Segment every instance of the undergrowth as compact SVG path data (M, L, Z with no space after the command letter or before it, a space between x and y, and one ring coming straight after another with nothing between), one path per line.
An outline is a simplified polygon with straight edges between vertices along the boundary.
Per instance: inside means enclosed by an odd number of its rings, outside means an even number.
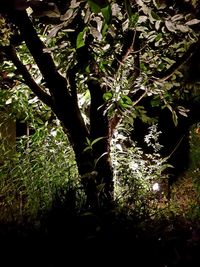
M46 125L38 127L32 135L22 137L17 140L15 149L8 150L8 146L5 146L5 142L1 142L1 149L3 156L3 163L0 167L0 220L5 222L14 221L20 222L33 221L38 221L45 214L57 205L64 205L80 211L85 201L85 195L81 187L80 178L78 174L74 154L60 125ZM115 201L116 212L123 213L142 222L151 219L159 220L162 218L170 219L180 215L186 220L194 220L200 217L199 202L200 189L199 180L199 172L200 167L197 155L200 153L199 144L199 136L196 136L197 130L192 130L191 145L191 167L189 171L175 183L171 189L171 199L167 199L168 191L168 178L166 169L170 167L167 163L167 158L162 158L159 153L161 146L158 141L159 133L155 124L149 129L149 133L145 138L147 145L151 146L153 150L153 154L146 154L137 145L129 139L127 130L120 126L114 134L111 146L111 153L114 171Z
M0 167L0 215L1 221L20 221L25 219L32 220L38 219L41 215L51 209L55 199L59 199L60 202L65 201L65 197L70 190L76 191L77 199L85 198L84 197L80 188L79 178L73 153L65 134L64 134L60 126L52 127L44 126L37 129L33 135L21 137L16 143L16 147L15 151L5 151L4 156L3 163ZM2 153L4 148L2 141L1 149Z

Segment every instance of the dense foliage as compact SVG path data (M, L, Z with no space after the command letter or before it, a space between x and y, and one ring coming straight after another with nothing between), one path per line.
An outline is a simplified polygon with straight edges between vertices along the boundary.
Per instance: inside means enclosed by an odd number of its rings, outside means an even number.
M121 261L123 266L132 264L143 266L196 267L199 261L200 233L199 144L200 99L199 88L199 66L200 44L199 34L200 16L200 4L198 0L128 0L122 1L112 0L0 0L0 212L1 264L5 259L5 266L14 266L18 263L22 266L55 266L100 264L113 266Z
M1 110L12 116L29 124L30 131L35 132L34 137L43 124L49 129L50 133L54 131L55 123L57 117L74 151L75 159L82 184L87 196L86 205L95 209L112 203L114 194L113 177L118 176L124 186L131 185L138 187L138 178L154 181L156 175L165 177L164 170L168 166L165 161L176 150L176 146L162 159L152 137L146 137L147 145L154 146L150 153L144 153L129 142L127 136L119 132L121 125L128 130L129 126L134 125L133 138L139 134L140 138L144 138L136 124L138 119L153 131L162 110L168 110L176 127L179 122L179 118L193 116L192 122L199 119L197 113L192 110L193 102L189 106L185 105L193 100L193 91L198 90L198 82L191 81L184 75L187 71L185 63L197 55L199 48L199 15L198 3L185 3L184 7L180 7L178 1L140 1L72 1L67 4L63 1L24 1L4 1L0 7L1 39ZM118 161L124 162L121 156L124 152L128 160L118 169ZM131 194L135 200L141 193L139 188L138 194L134 190ZM127 170L122 177L120 168ZM128 171L127 166L132 164L132 171ZM68 163L64 160L65 167L68 168ZM156 137L156 131L150 135ZM120 138L120 143L114 143ZM139 174L135 165L139 167ZM109 146L114 144L114 149Z

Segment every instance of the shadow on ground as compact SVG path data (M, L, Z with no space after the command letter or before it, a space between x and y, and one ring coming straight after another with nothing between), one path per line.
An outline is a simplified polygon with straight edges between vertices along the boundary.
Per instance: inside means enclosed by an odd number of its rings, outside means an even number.
M0 229L0 266L35 266L52 267L75 266L108 266L143 266L166 267L200 267L199 255L200 249L200 231L199 222L185 222L180 218L160 219L159 221L151 220L138 222L135 218L126 216L112 212L97 216L91 213L77 214L62 210L56 209L44 217L40 227L36 227L29 224L18 225L12 224L1 224Z

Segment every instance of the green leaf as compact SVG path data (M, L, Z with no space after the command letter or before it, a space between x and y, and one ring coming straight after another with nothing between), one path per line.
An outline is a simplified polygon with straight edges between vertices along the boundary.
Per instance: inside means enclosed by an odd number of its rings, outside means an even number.
M112 99L113 95L111 92L108 92L104 93L103 97L104 101L108 101Z
M151 11L151 15L153 19L157 20L161 20L161 18L153 11Z
M132 9L129 1L126 0L124 3L125 4L125 8L129 18L130 19L132 15Z
M166 3L164 2L166 1L158 0L153 0L153 3L155 7L159 10L159 9L163 9L167 7Z
M128 96L124 95L122 95L120 100L118 101L118 105L119 104L121 108L128 108L132 105L132 101Z
M88 66L90 65L86 66L85 70L87 74L88 73L89 75L90 71L90 66Z
M84 150L82 151L85 152L89 150L92 150L92 145L90 140L87 136L86 139L86 146Z
M89 150L91 150L93 149L89 146L87 147L82 151L85 152Z
M106 23L104 23L102 31L102 36L104 37L105 36L108 29L108 24Z
M122 95L121 98L123 102L127 105L132 105L132 100L126 95Z
M105 71L105 67L103 62L100 62L99 65L100 70L104 72ZM105 100L105 99L104 98L104 100Z
M133 13L135 14L131 15L130 21L131 23L131 27L134 27L137 23L139 19L139 13Z
M101 8L101 11L105 20L106 24L109 24L111 20L112 12L110 5L105 6L107 7Z
M140 70L143 71L144 71L144 74L148 69L145 64L146 63L141 62L140 65Z
M91 142L91 146L92 146L99 141L103 139L104 139L104 137L100 137L98 138L97 138Z
M83 47L85 44L84 35L85 31L82 31L81 33L80 31L77 37L76 43L76 47L77 49Z
M96 14L101 12L101 8L98 4L93 1L87 1L90 7L92 12Z
M176 113L173 109L172 111L172 118L175 126L179 125L178 124L178 118Z
M159 98L155 98L151 100L151 105L152 107L156 107L160 106L160 99Z
M44 123L40 118L36 118L37 123L43 125Z
M91 146L91 142L89 138L87 137L86 136L86 141L89 146Z
M162 37L163 39L163 34L162 33L158 33L156 37L155 41L159 41Z

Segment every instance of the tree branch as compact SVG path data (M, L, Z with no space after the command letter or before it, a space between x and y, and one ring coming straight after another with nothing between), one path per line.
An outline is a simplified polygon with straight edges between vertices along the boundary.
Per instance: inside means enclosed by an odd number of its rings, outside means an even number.
M2 48L3 52L5 53L7 57L11 60L16 67L19 72L22 76L24 80L24 82L39 99L43 102L50 107L53 107L53 102L51 96L49 95L44 91L41 88L33 79L26 67L23 64L18 57L16 53L16 51L13 46L9 46L7 47Z
M129 54L134 51L135 52L134 57L134 66L133 71L131 71L128 78L130 79L131 83L131 84L130 88L135 86L132 85L137 78L139 77L140 73L140 44L139 35L137 31L130 30L130 36L128 36L129 38L127 43L127 41L122 49L122 53L120 57L121 59L121 61L116 60L113 62L114 66L118 69L120 66L126 59ZM119 111L118 110L112 119L111 118L110 125L110 134L111 138L115 129L122 119L123 117L123 113ZM130 91L128 95L133 101L133 95L130 89ZM140 101L140 99L135 101L134 106ZM143 94L141 97L143 98Z
M140 45L139 34L136 30L135 32L134 41L133 45L134 55L134 69L132 75L133 75L132 80L133 80L137 79L140 75Z
M189 49L186 51L182 57L178 58L174 64L166 70L161 72L158 74L153 75L154 79L159 82L162 82L168 80L175 72L176 71L182 66L186 63L187 63L190 58L195 54L200 47L200 36L197 42L190 45Z
M113 118L110 121L110 137L112 137L115 129L117 126L122 120L125 115L125 113L120 112L122 111L117 111ZM133 103L132 107L136 106L147 94L147 91L144 92L139 94L141 95L138 96L138 97Z
M38 36L38 35L34 27L26 12L24 11L16 11L16 12L8 14L12 20L18 27L23 38L28 48L43 76L47 86L49 89L51 94L56 98L56 96L60 94L58 87L62 88L63 90L65 87L65 94L69 96L69 92L67 90L67 82L65 78L61 75L59 73L57 70L53 60L50 54L44 52L45 46Z
M121 54L115 57L114 61L112 63L112 68L116 71L118 70L121 64L123 64L123 63L127 57L132 51L135 40L136 32L135 30L129 30L124 37L125 42L124 43Z
M71 95L74 100L74 101L78 102L77 96L76 83L76 74L78 71L78 69L76 65L75 66L68 70L67 74L69 83L70 84L71 94Z

